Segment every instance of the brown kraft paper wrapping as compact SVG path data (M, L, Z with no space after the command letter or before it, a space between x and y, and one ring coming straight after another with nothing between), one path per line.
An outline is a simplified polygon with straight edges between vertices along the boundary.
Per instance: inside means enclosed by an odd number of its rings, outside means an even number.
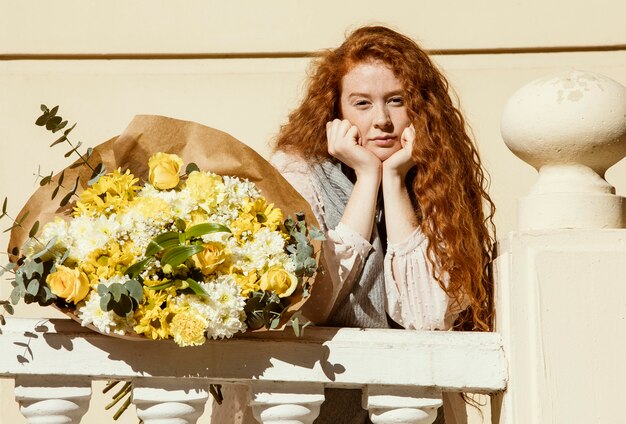
M195 162L201 170L248 179L257 185L266 199L282 210L284 217L294 216L296 212L303 212L309 225L319 226L309 204L282 176L274 167L255 151L229 134L197 123L160 116L137 115L122 134L95 147L88 161L93 168L101 161L109 173L120 167L124 171L128 169L143 182L148 180L148 158L157 152L174 153L181 157L185 164ZM39 188L30 198L18 216L29 213L22 226L12 229L8 251L16 247L20 248L28 237L28 232L35 221L39 221L41 226L59 216L69 220L74 202L59 208L59 201L65 194L62 190L55 199L51 200L54 185L50 184ZM92 171L88 166L79 166L73 169L69 167L65 168L64 184L71 187L79 176L79 194L86 186ZM294 293L292 304L284 315L282 324L305 303L301 293ZM319 265L321 256L321 242L312 240ZM74 318L70 311L63 311Z

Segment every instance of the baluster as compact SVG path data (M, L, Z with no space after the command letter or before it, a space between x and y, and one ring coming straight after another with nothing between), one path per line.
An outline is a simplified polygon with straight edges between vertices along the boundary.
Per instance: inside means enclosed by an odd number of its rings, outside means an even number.
M15 379L15 399L19 403L21 412L29 424L56 424L79 423L83 415L87 412L91 395L91 381L86 379L57 376L20 376Z
M319 414L320 406L324 400L324 385L303 383L297 384L262 382L252 382L250 386L249 397L254 416L261 424L311 424Z
M371 421L375 424L430 424L434 422L437 416L437 410L442 404L441 392L431 389L391 387L368 386L363 391L363 407L369 411Z
M203 413L208 397L208 389L207 384L194 380L185 381L180 379L155 379L138 379L133 381L133 402L137 409L137 416L146 424L194 424Z

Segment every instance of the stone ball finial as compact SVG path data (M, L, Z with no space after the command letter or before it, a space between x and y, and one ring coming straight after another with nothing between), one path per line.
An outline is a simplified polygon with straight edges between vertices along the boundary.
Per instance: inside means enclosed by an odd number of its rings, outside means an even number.
M520 201L520 228L622 228L622 197L613 195L615 189L603 179L606 170L626 156L626 87L603 75L581 71L568 71L537 79L519 89L506 103L501 122L501 133L506 144L513 153L539 171L539 177L529 196ZM577 207L573 212L564 211L569 207ZM596 198L602 195L610 197Z

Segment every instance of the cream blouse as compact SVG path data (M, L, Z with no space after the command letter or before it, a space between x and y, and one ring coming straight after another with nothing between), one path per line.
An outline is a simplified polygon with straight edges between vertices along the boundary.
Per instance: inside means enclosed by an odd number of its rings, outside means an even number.
M384 275L386 298L386 311L389 317L405 329L426 330L445 330L450 329L458 315L467 305L459 305L446 294L432 276L432 267L426 256L428 241L422 232L418 228L401 243L388 243L384 264ZM298 156L277 151L270 160L273 165L310 204L313 212L326 236L323 246L323 252L328 274L334 287L351 286L360 273L366 258L372 246L348 225L339 222L336 228L328 228L324 219L323 205L313 183L312 175L306 162ZM396 266L397 276L392 273L392 261ZM444 284L448 283L447 273L444 277Z

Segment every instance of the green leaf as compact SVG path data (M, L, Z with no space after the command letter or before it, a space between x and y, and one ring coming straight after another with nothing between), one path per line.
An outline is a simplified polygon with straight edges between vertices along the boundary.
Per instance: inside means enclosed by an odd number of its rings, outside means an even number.
M168 264L175 268L179 265L183 263L190 257L194 255L203 251L204 247L201 245L191 245L189 246L179 246L171 248L165 250L161 262L163 265Z
M108 291L111 295L114 302L119 302L122 296L126 291L123 286L119 283L114 283L108 286Z
M309 230L309 236L314 240L325 240L326 238L324 234L321 230L316 227L310 225Z
M36 280L31 280L28 285L27 289L27 293L32 295L33 296L37 296L37 295L39 291L39 282Z
M186 228L186 224L185 221L179 218L175 220L175 225L178 230L184 232Z
M64 131L64 135L66 136L76 127L76 123L69 128Z
M100 308L104 311L109 311L113 308L110 306L111 300L111 294L107 291L102 297L101 295L100 304Z
M88 186L90 186L94 184L107 172L105 167L103 163L101 162L96 165L96 167L92 173L88 182Z
M170 231L161 234L152 239L149 243L147 247L145 252L145 256L148 257L153 256L160 251L167 248L178 246L180 245L179 240L179 232Z
M20 299L21 299L21 291L19 287L15 287L12 291L12 292L10 296L11 303L14 305L18 304Z
M126 275L134 279L136 277L145 269L147 265L152 263L154 260L152 257L148 257L134 264L127 268L125 275Z
M3 306L5 310L8 314L13 315L14 313L14 309L12 305L10 304L5 304Z
M6 321L4 316L0 314L0 325L2 326L6 325Z
M191 227L185 231L185 235L186 239L190 239L199 237L207 234L219 232L226 232L231 233L231 230L227 227L223 225L214 223L205 223L201 224L198 224Z
M79 179L77 176L73 187L66 195L61 201L60 204L61 207L65 206L70 200L73 195L75 194L78 187Z
M189 286L193 291L196 295L203 297L209 297L209 295L200 284L196 281L190 278L189 277L186 281L189 285Z
M66 134L64 134L53 142L49 147L52 147L63 142L67 140Z
M52 172L50 175L43 177L39 184L42 186L46 185L50 183L52 178Z
M51 200L53 200L57 195L61 186L59 184L53 191L52 195L51 196Z
M276 329L278 326L280 322L280 316L277 317L271 320L270 327L270 329Z
M300 330L298 317L294 317L296 318L293 318L291 323L292 323L293 330L296 337L300 337Z
M106 286L103 284L99 284L97 287L97 292L101 297L105 295L107 292L108 291L107 286Z
M133 311L133 305L130 297L126 296L122 296L119 301L120 302L115 302L112 309L118 315L124 317L130 315Z
M36 235L40 225L39 221L35 221L35 222L31 228L28 236L32 238L33 237Z
M5 197L3 202L2 211L2 215L5 215L7 211L7 205L8 199L9 198Z
M49 118L50 116L48 112L44 112L41 116L39 116L35 122L36 125L39 126L44 126Z
M169 287L173 285L174 283L174 281L168 281L157 285L149 286L145 286L150 290L161 290Z
M64 179L64 175L65 171L64 169L59 176L57 183L59 186L62 185Z
M26 211L22 217L18 219L18 220L17 224L19 225L23 223L26 218L28 217L29 213L29 211Z
M56 131L56 127L61 123L62 119L62 117L58 116L52 116L52 117L48 119L45 125L47 130L54 132Z
M59 109L59 107L57 104L56 106L52 108L49 112L49 113L51 116L55 116Z
M47 112L45 113L49 112L49 110L46 105L42 104L41 103L40 108L42 112Z
M191 172L197 171L200 171L199 167L194 163L192 162L186 166L185 172L188 176Z
M130 296L133 299L140 304L143 299L143 289L141 284L137 281L132 279L127 281L124 285Z

